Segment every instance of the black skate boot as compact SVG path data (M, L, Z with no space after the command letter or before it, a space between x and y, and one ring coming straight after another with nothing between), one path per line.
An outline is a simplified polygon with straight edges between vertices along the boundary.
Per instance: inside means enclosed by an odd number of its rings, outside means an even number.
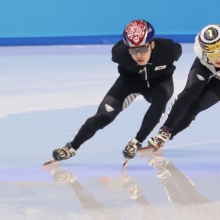
M124 152L122 152L125 158L128 159L133 159L138 151L139 150L141 149L142 145L142 144L135 139L130 139L127 145L123 151Z
M69 141L64 147L57 149L54 150L52 154L52 156L55 161L59 161L63 160L68 159L76 154L76 150L72 148L71 144Z

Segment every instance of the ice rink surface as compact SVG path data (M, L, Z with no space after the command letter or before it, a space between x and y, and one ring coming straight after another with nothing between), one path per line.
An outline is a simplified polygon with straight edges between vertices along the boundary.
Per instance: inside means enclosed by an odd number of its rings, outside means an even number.
M111 61L111 45L91 46L6 47L0 47L0 140L2 156L0 162L0 220L61 220L95 219L114 220L118 219L127 220L133 219L138 220L146 219L161 220L165 219L182 220L216 220L220 219L220 105L218 104L199 115L190 127L177 136L156 154L148 154L142 150L122 171L123 158L122 152L129 138L134 137L140 126L144 115L150 104L140 97L116 118L114 122L99 132L79 149L76 156L46 169L42 167L43 163L51 159L51 153L55 148L59 148L72 139L77 131L87 118L94 115L100 102L118 76L117 65ZM184 88L189 70L195 58L192 44L183 44L183 54L179 61L175 63L177 68L174 75L175 93L167 106L167 111L174 97ZM155 135L161 123L150 134ZM147 138L143 144L147 146Z

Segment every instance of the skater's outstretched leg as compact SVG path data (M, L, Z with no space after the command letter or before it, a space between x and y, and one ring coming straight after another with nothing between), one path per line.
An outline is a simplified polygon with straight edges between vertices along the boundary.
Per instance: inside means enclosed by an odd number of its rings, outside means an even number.
M181 118L177 122L174 127L172 135L173 137L180 132L186 128L190 125L192 121L194 121L196 116L201 112L209 108L219 102L220 98L220 93L219 80L215 78L212 78L202 93L198 96L197 100L193 101L187 110Z
M114 97L110 96L106 96L100 105L96 114L96 115L86 120L86 121L82 126L74 138L72 142L67 143L64 147L54 150L52 155L55 160L59 161L70 158L71 157L75 155L77 150L82 144L93 136L100 129L102 129L114 120L116 116L120 113L121 109L121 105L120 104Z
M79 130L72 141L65 146L62 148L58 149L53 152L53 157L56 161L58 159L60 160L67 159L76 154L76 152L83 143L93 137L98 130L102 129L113 121L121 111L128 107L133 101L140 93L140 85L131 82L123 79L122 77L119 77L111 88L108 92L99 106L97 113L92 117L88 118ZM59 153L61 149L67 150L66 149L74 149L74 154L65 154L65 157L61 157Z
M199 95L203 92L206 87L210 77L211 73L208 69L201 64L199 59L197 58L196 58L191 68L186 85L183 91L179 94L177 99L175 101L168 115L168 117L164 124L160 129L157 135L156 136L149 139L149 145L155 147L155 148L159 148L164 145L167 141L171 139L172 135L175 125L177 122L184 114L187 110L193 101L197 100L197 99Z
M195 119L198 114L203 111L209 108L219 102L220 98L220 93L219 80L215 78L212 78L211 80L197 98L197 99L191 102L188 106L188 107L178 120L175 123L172 130L170 128L166 127L166 122L161 128L156 136L149 139L149 144L153 145L154 146L161 146L166 142L169 140L173 139L173 137L186 128L190 126L190 125Z
M195 118L198 113L200 108L200 104L199 101L196 100L192 102L186 110L176 122L173 127L173 129L171 129L168 127L164 125L161 127L157 135L156 136L149 139L149 144L157 150L159 148L164 145L167 141L171 140L176 134L183 130L190 125Z

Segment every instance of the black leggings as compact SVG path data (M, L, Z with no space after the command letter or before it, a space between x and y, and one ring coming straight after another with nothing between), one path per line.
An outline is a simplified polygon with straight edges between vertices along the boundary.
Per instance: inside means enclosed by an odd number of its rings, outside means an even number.
M82 143L91 138L95 134L97 130L102 129L113 121L120 112L130 105L135 98L139 95L143 95L146 100L151 104L147 111L145 115L140 129L135 137L139 142L143 142L160 120L162 115L165 111L166 105L173 93L173 82L172 77L168 77L153 84L148 88L146 83L144 80L141 82L134 82L127 80L120 76L108 92L104 98L99 106L96 114L92 117L86 120L86 121L82 126L71 143L74 149L78 149Z
M207 109L217 103L220 99L220 80L214 78L209 78L212 74L210 70L201 64L197 57L195 61L191 68L186 86L183 91L179 94L177 99L174 104L164 125L172 129L172 136L174 136L181 131L188 127L195 118L198 113L202 111Z

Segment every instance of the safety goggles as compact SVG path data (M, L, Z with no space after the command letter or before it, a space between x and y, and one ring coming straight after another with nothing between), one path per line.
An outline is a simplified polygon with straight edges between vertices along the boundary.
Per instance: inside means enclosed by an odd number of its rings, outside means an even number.
M137 53L138 52L142 54L144 54L148 52L149 50L150 45L146 46L143 46L139 47L129 48L129 53L132 55L136 55Z
M220 57L220 50L217 51L212 53L206 53L206 56L211 60L216 60L219 55Z

